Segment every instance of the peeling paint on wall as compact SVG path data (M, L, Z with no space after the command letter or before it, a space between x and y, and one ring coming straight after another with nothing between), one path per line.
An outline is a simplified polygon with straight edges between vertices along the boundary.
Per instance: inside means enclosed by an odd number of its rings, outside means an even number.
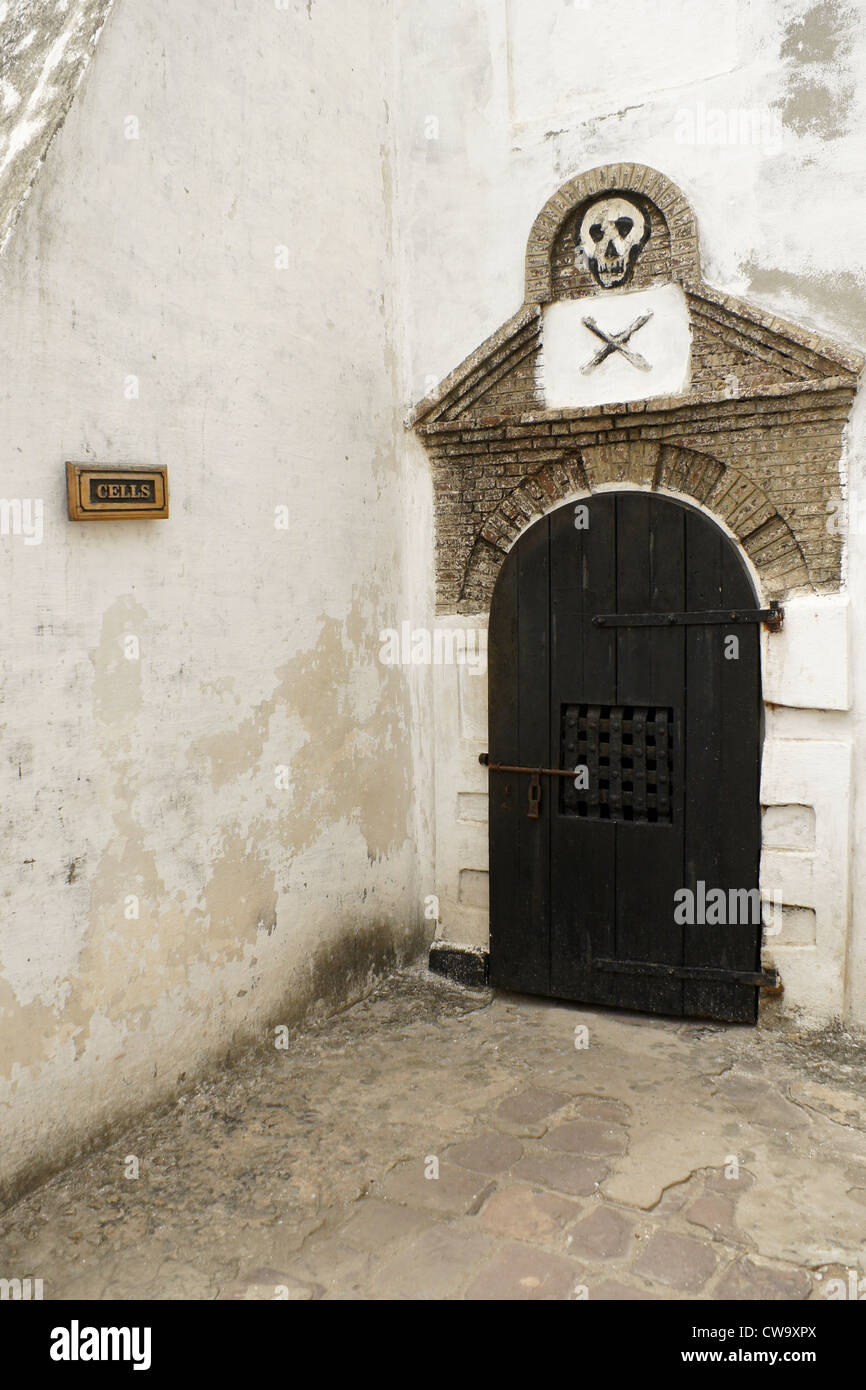
M760 266L746 261L742 268L749 281L750 289L759 296L765 296L781 305L786 302L797 307L797 316L807 315L816 323L830 319L847 323L850 341L866 342L866 275L841 268L821 270L817 267L808 274L798 274L786 270Z
M42 498L46 525L41 546L0 535L0 584L9 601L2 708L0 996L0 1192L9 1193L137 1110L308 1011L325 1012L363 994L376 974L418 954L434 929L423 921L422 878L429 878L431 824L418 765L424 674L385 667L377 635L426 594L428 559L406 527L419 508L402 446L402 363L392 277L394 211L390 12L372 1L335 13L314 5L186 8L158 0L149 6L117 5L85 84L70 107L0 265L0 373L4 410L3 495ZM169 521L76 526L65 518L65 459L167 464L174 503ZM124 134L132 110L138 139Z
M840 138L849 128L855 91L851 62L855 13L850 6L831 0L822 0L786 26L779 54L787 76L787 92L779 104L783 123L799 135L815 135L824 141Z
M42 0L2 0L0 7L0 251L3 250L21 206L27 196L53 138L61 126L98 41L114 0L65 0L49 6Z

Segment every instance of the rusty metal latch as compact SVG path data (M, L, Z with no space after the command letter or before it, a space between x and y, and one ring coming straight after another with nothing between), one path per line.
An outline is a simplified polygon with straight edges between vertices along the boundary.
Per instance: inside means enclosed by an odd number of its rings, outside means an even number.
M596 627L633 627L703 625L724 625L742 623L763 623L769 631L774 632L781 630L784 618L784 610L778 601L773 600L768 609L736 609L657 613L625 614L605 614L593 616L592 621Z
M479 763L490 771L497 772L526 773L530 774L530 781L528 791L528 807L527 814L529 818L538 819L540 810L542 790L540 780L542 776L552 776L574 778L578 769L563 769L501 764L490 762L488 753L481 753L479 757Z

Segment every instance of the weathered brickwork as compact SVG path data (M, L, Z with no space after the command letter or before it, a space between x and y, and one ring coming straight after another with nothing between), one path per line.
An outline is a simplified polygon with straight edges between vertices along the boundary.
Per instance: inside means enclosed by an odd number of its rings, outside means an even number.
M410 421L424 438L433 465L436 512L437 606L440 613L473 613L487 610L501 561L522 530L560 503L618 483L670 492L704 505L737 537L758 570L768 598L806 591L831 592L840 586L841 538L828 523L828 504L841 495L840 466L844 431L863 361L858 355L707 287L700 279L695 221L681 193L663 176L642 166L615 165L574 178L549 201L533 225L528 247L526 301L523 308L456 370L416 409ZM588 199L606 190L636 198L651 224L653 254L637 262L633 288L674 280L686 291L691 330L690 385L682 395L592 408L545 410L539 379L543 303L595 292L589 270L575 254L575 232Z
M649 211L654 232L649 241L649 256L640 258L633 283L636 288L672 278L686 285L700 280L697 232L693 214L681 191L662 174L645 166L630 164L617 164L593 169L569 181L549 200L534 222L527 246L525 299L527 303L546 303L558 298L586 293L592 283L586 272L577 274L565 267L563 260L569 236L587 203L602 193L622 192L637 199Z

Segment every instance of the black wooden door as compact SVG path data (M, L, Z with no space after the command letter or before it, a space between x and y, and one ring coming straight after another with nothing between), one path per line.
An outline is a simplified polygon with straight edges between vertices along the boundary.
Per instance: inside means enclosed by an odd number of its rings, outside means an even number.
M760 952L758 881L760 831L759 778L762 729L758 624L708 620L713 611L757 608L755 590L733 544L709 518L694 508L651 493L604 493L557 510L524 532L503 564L491 609L488 664L491 917L491 983L500 988L658 1013L754 1022ZM497 770L504 767L581 771L575 777ZM693 614L656 625L652 614ZM611 615L625 623L598 624L592 619Z

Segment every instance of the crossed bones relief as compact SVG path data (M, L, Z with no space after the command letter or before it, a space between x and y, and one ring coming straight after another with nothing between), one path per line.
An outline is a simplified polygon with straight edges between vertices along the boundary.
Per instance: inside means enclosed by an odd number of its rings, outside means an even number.
M638 352L625 346L633 335L653 317L653 311L648 311L636 319L631 326L618 332L609 333L600 327L593 317L586 317L582 319L583 324L603 342L604 346L586 363L582 366L581 371L585 374L593 370L615 352L621 353L632 365L643 371L651 371L651 364Z

